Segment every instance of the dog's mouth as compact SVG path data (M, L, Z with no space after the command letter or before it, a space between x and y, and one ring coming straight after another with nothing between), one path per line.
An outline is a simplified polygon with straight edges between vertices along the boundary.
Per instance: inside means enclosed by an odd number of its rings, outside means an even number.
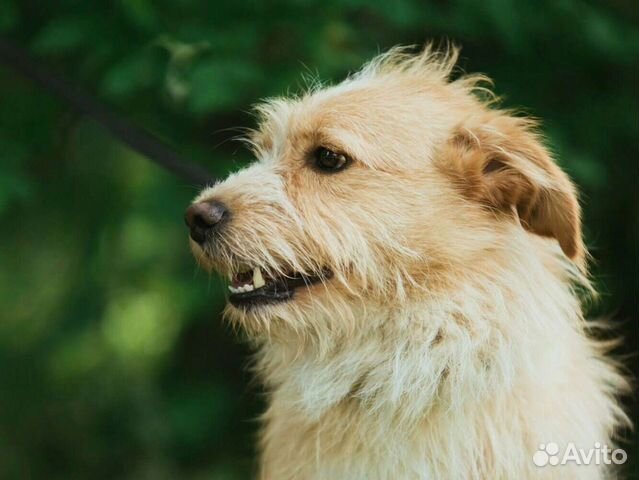
M232 276L228 287L230 292L229 302L236 307L246 308L266 304L286 301L292 298L299 287L308 287L331 278L333 272L326 267L318 274L304 274L297 272L292 272L274 277L267 275L257 266Z

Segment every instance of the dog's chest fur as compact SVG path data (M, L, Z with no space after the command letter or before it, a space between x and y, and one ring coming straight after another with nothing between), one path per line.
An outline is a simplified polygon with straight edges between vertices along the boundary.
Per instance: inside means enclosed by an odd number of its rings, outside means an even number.
M262 345L258 367L270 392L270 405L263 419L261 477L265 479L353 480L362 479L447 479L606 478L601 467L555 467L541 470L531 461L538 444L551 441L558 443L573 442L588 448L596 442L607 441L620 411L603 385L622 381L580 330L580 308L569 287L554 275L531 265L527 276L505 277L502 289L485 282L459 286L455 295L407 306L369 311L366 320L371 328L361 334L342 339L321 349L277 342ZM537 283L538 288L530 290L530 282Z

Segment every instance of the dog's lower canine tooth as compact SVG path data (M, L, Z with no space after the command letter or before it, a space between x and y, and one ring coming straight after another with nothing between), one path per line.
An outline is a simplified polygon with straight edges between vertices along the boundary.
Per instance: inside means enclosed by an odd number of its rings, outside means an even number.
M262 275L261 270L259 267L255 267L253 271L253 284L254 288L260 288L264 286L265 285L265 281Z

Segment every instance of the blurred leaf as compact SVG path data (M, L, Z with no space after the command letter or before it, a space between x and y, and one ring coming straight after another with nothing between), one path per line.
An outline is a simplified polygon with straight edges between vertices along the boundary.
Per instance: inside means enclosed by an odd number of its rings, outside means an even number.
M150 0L120 0L119 4L126 16L135 25L139 28L145 30L153 30L159 27L159 17L155 7Z
M15 200L25 200L33 191L33 186L31 181L22 169L22 163L26 160L29 153L27 146L8 139L0 135L0 216L11 202Z
M220 435L231 408L232 400L224 389L214 386L203 386L196 389L179 392L172 400L169 415L175 434L181 445L188 448L197 448L207 437Z
M226 109L236 104L247 95L250 90L261 78L261 71L253 64L246 61L227 59L211 59L199 63L194 67L191 77L191 91L188 104L192 112L199 115L207 113Z
M142 50L134 53L124 58L109 69L102 82L102 89L108 96L117 97L125 97L136 93L148 87L158 80L159 71L149 51Z
M0 3L0 32L4 33L10 31L15 27L19 20L19 13L14 0L5 0Z
M60 17L50 21L40 32L36 37L32 44L35 51L41 54L64 54L83 48L89 47L88 41L94 37L96 25L93 18L79 15L68 16Z
M126 294L115 299L108 308L103 322L103 333L108 343L114 350L119 355L134 368L151 366L157 357L168 352L179 331L179 318L175 310L165 297L156 292L148 292L135 294Z

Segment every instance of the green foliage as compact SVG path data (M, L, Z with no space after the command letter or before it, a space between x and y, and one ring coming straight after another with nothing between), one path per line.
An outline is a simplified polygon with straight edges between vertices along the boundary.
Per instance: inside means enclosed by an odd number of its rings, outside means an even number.
M136 478L248 479L253 470L255 421L262 400L244 372L248 352L219 320L223 301L220 281L197 270L188 250L181 214L196 190L123 147L89 119L82 118L12 71L0 67L0 222L3 239L0 250L0 363L0 478ZM451 38L464 46L462 68L490 74L509 108L525 106L527 112L544 119L549 143L582 189L588 242L596 259L595 274L605 294L600 312L615 312L630 351L637 348L637 258L639 203L636 186L639 131L639 13L634 2L489 0L365 2L361 0L233 2L122 0L118 2L67 0L45 2L5 0L0 3L0 32L29 48L39 61L60 71L219 176L251 161L247 152L230 140L240 127L254 125L246 110L258 99L304 88L304 75L335 82L376 53L397 43L419 44L431 39Z

